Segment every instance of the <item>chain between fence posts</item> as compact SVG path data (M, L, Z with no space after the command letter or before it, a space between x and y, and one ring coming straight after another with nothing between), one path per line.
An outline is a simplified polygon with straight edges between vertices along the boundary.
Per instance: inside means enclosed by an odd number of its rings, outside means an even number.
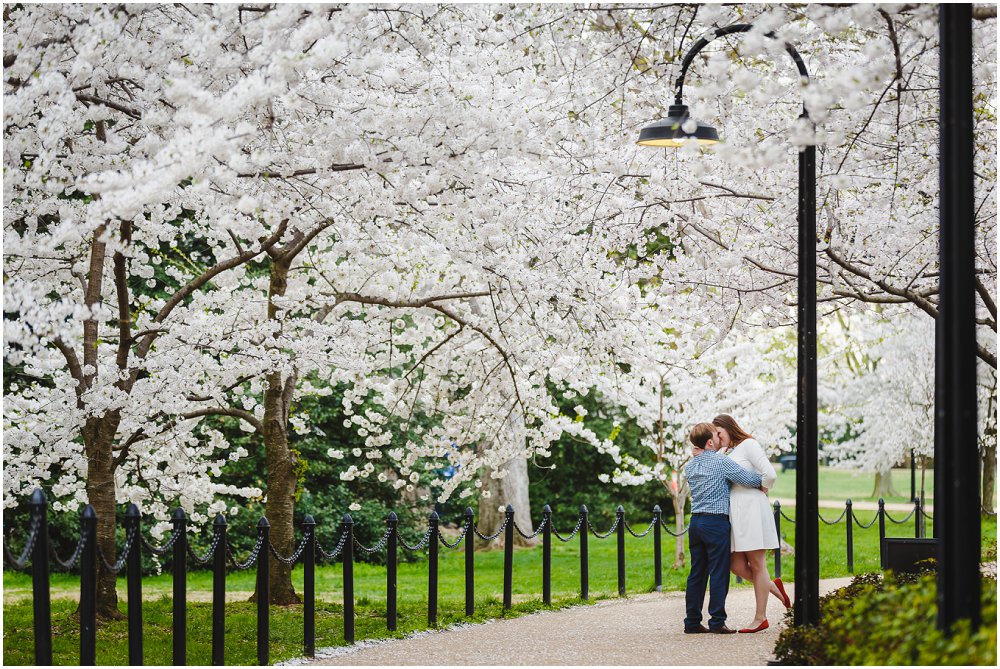
M589 598L589 565L588 546L589 524L589 513L586 505L581 505L580 509L581 529L579 534L580 538L580 557L581 599L585 601Z
M49 550L49 542L47 522L47 500L41 488L33 491L30 501L31 515L35 520L36 537L31 556L32 566L33 616L35 661L38 666L52 665L52 643L50 593L50 580L48 554Z
M654 542L654 589L658 592L662 591L662 554L661 531L661 518L662 510L658 504L653 506Z
M344 637L346 642L353 644L355 640L354 599L353 560L354 532L354 524L350 514L345 514L343 518L344 530L346 537L343 549L342 558L344 593Z
M854 518L852 501L849 498L846 502L846 513L847 527L846 532L847 554L847 564L849 573L854 574L853 543L853 532Z
M430 531L428 553L429 566L428 581L428 626L437 627L438 585L438 558L439 536L439 516L436 511L430 514Z
M212 665L217 666L225 665L225 613L226 579L227 537L227 523L225 518L221 513L216 516L213 525L215 534L213 538L215 545L213 559L212 633Z
M394 512L390 512L386 521L388 535L387 546L386 581L387 601L387 629L394 632L397 628L397 570L398 518Z
M475 611L474 594L474 552L475 546L474 515L471 507L467 507L464 512L466 527L465 538L465 615L469 617L473 616Z
M508 504L505 511L505 520L506 518L504 545L504 568L503 599L503 609L506 610L510 609L512 605L512 570L513 554L514 532L514 510L512 505Z
M878 516L879 532L880 568L884 570L887 564L886 558L885 543L886 532L885 531L885 506L884 499L880 498L878 502Z
M257 653L258 665L269 665L269 579L270 549L269 532L270 528L268 520L263 515L258 523L258 538L260 545L257 557L257 581L256 586L257 608Z
M774 519L776 532L778 539L779 546L774 552L774 568L775 578L781 578L781 528L780 523L781 513L780 504L777 500L773 503L774 513Z
M187 538L186 534L187 518L183 508L177 508L173 514L172 520L175 539L173 549L173 608L172 617L173 639L173 666L186 666L186 566Z
M141 591L141 559L140 542L141 520L139 508L134 504L129 504L126 511L125 520L126 535L132 535L132 540L127 542L125 548L128 552L125 557L126 567L128 602L127 618L128 622L128 648L129 664L135 666L141 666L143 662L142 596Z
M306 515L303 521L303 531L306 537L306 544L303 556L304 596L303 609L303 624L304 654L308 657L315 657L315 570L316 546L315 519L310 515Z
M85 542L81 558L80 631L80 665L93 667L96 663L96 584L97 562L97 517L92 505L88 504L84 509L81 522Z
M914 506L915 538L921 538L922 536L921 504L919 498L914 498Z
M551 517L552 513L550 505L546 504L543 508L543 531L542 535L543 543L542 579L543 603L547 606L551 606Z

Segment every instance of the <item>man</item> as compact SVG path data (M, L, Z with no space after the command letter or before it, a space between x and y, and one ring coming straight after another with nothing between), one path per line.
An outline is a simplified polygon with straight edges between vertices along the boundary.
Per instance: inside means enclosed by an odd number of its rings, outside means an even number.
M684 621L684 633L707 633L730 634L736 632L726 626L725 602L730 585L730 524L729 519L730 483L737 483L752 488L762 488L762 476L741 467L728 458L717 453L716 427L709 423L698 423L691 431L689 438L693 446L691 459L684 469L691 492L691 519L688 532L691 557L691 569L686 588L686 600L687 616ZM708 628L701 624L707 581L710 581L709 613L710 619Z

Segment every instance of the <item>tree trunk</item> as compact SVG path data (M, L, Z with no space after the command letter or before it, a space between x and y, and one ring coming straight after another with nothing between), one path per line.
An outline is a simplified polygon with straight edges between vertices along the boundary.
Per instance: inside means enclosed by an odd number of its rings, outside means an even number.
M296 487L295 458L288 445L287 417L288 405L284 402L286 388L295 386L295 378L289 378L282 385L280 372L267 375L268 387L265 391L264 437L267 469L265 514L270 524L270 541L282 556L291 556L296 545L294 530L294 500ZM270 603L282 605L293 604L300 601L291 582L291 567L272 557L269 567L269 581Z
M270 525L270 541L281 555L290 556L295 549L294 508L296 486L295 457L289 448L288 431L288 417L297 379L294 371L288 378L283 380L279 371L267 374L264 401L263 435L267 469L265 514ZM300 602L291 581L291 567L272 557L269 568L269 581L270 603L282 605L292 604ZM268 309L268 319L277 319L277 308L273 301L274 296L284 296L287 285L287 277L291 258L273 262L271 268Z
M871 498L882 498L899 496L893 485L891 471L886 473L880 472L876 472L875 481Z
M979 439L982 468L982 487L981 510L983 514L991 514L995 512L994 498L996 490L997 444L996 392L997 390L995 370L992 376L992 384L987 401L985 414L987 419L983 433Z
M118 421L114 418L105 417L88 419L83 431L88 466L86 486L89 504L93 506L97 519L97 545L99 554L97 564L96 611L99 619L120 619L124 617L119 610L116 589L116 575L106 568L100 555L113 564L117 557L115 537L116 519L116 500L115 471L112 447Z
M534 529L531 516L529 493L529 482L527 462L526 458L516 458L506 464L507 474L503 479L492 479L492 470L487 468L482 477L484 490L490 490L489 498L480 497L477 524L483 534L493 534L503 521L505 512L499 510L501 506L505 508L508 504L513 507L516 526L529 535ZM503 543L503 533L498 538L490 542L485 542L477 538L476 542L477 548L501 547ZM514 542L516 546L534 546L538 539L524 539L514 530Z
M688 491L686 484L678 493L672 496L673 506L675 513L675 532L677 536L675 540L675 559L673 567L676 569L684 566L685 560L684 540L686 535L680 534L684 529L684 515Z
M926 476L928 460L927 456L921 456L921 476L919 497L921 504L921 508L926 509L926 501L925 497L926 491Z
M996 441L989 442L981 451L982 471L982 498L981 505L983 514L991 514L995 512L994 497L996 489L997 448Z

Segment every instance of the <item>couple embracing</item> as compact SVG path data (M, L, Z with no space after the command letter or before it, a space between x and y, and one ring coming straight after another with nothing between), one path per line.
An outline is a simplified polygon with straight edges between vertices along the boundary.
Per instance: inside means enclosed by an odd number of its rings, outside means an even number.
M737 631L726 627L725 603L730 583L730 571L753 584L756 598L756 616L740 633L753 633L767 629L766 608L769 594L773 594L789 609L791 604L780 579L770 579L765 560L767 550L779 548L779 542L766 492L776 481L776 473L760 444L740 427L730 415L719 415L710 423L699 423L691 430L692 456L685 470L691 493L691 519L689 527L689 545L691 556L691 571L687 582L684 633L708 633L729 634ZM701 623L707 582L710 586L708 628Z

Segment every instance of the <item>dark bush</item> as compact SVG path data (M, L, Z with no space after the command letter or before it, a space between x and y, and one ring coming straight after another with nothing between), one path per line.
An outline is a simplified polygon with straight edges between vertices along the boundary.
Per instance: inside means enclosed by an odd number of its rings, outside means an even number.
M996 666L997 620L997 593L995 579L984 579L982 603L983 626L971 631L966 621L960 622L952 635L945 635L936 628L936 579L933 571L916 575L868 574L856 577L851 584L820 598L820 624L809 627L787 627L780 636L775 649L776 660L786 665L977 665Z

